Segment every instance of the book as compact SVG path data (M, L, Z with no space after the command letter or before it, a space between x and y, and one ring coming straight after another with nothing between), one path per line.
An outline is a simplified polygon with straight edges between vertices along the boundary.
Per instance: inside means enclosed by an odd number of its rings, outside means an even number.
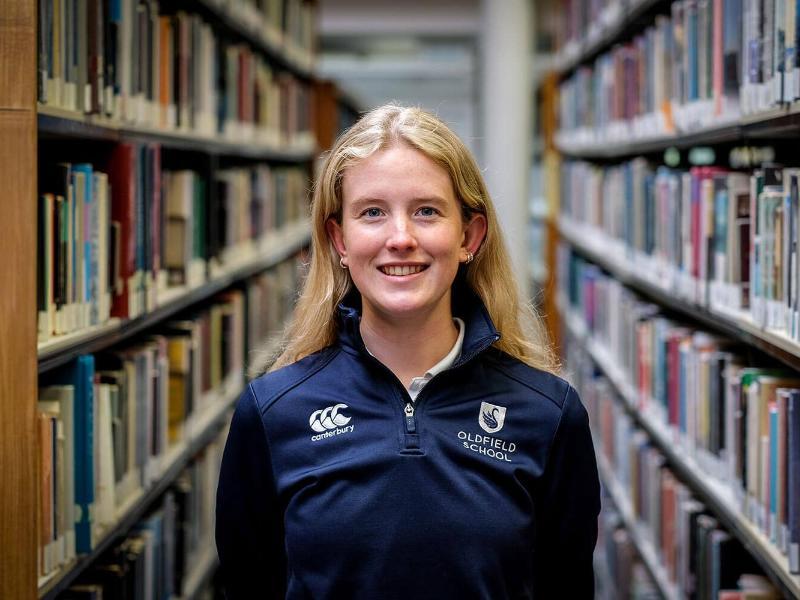
M96 532L94 528L95 482L94 455L95 451L94 426L95 405L94 388L94 378L95 370L94 357L90 355L82 355L64 367L60 368L48 379L50 383L71 386L74 390L74 438L75 520L76 553L90 552L94 546Z
M787 500L788 552L790 573L800 573L800 457L800 416L800 391L794 390L789 394L787 411L788 427L788 479L787 484L788 496Z

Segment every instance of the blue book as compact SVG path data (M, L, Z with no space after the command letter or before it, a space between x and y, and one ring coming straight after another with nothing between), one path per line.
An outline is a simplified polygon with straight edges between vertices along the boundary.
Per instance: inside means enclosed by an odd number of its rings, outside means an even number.
M97 240L96 234L96 206L94 199L94 176L92 164L82 163L73 165L73 173L80 173L84 174L83 183L83 189L76 194L76 202L81 202L83 219L78 225L83 230L83 245L82 254L84 274L83 288L80 292L85 302L96 305L96 294L93 299L92 293L93 283L96 279L97 272L96 257L97 252L96 245Z
M711 275L713 275L713 280L717 281L724 282L726 278L725 267L727 259L728 225L728 202L729 202L726 176L714 177L715 192L714 199L714 222L713 241L714 259L711 263Z
M151 576L149 582L151 586L148 596L154 598L170 598L172 590L171 579L173 573L166 572L165 565L166 557L164 553L164 520L163 509L160 509L136 525L135 530L141 534L149 550L145 552L148 563L147 567Z
M788 512L787 516L789 535L789 566L792 573L800 573L800 390L792 390L788 399L787 416L787 447L788 453L787 508Z
M94 494L94 442L93 438L94 426L94 355L83 355L55 372L48 380L48 384L74 385L74 438L75 442L74 457L75 502L76 510L75 522L76 542L76 552L87 553L93 549L92 536Z

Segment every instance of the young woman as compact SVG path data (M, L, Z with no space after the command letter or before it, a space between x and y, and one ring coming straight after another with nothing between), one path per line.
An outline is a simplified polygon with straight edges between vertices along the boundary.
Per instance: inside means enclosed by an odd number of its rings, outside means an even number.
M217 498L216 536L223 577L229 599L279 598L416 599L592 598L593 591L592 555L597 533L599 485L586 412L573 388L554 374L557 364L534 314L520 301L492 203L473 157L443 122L422 110L388 105L368 113L339 139L327 157L314 192L311 268L282 351L271 371L253 380L237 404L223 459Z

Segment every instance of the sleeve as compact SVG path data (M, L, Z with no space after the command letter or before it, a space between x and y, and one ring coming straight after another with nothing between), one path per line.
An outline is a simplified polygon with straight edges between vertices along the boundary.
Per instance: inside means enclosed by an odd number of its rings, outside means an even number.
M575 390L570 386L567 392L560 421L556 431L536 498L536 535L534 561L536 598L557 598L592 599L594 595L593 551L597 540L600 491L596 460L589 427L588 416Z
M216 517L216 540L222 578L228 600L260 598L276 599L285 597L286 575L286 562L283 539L282 518L278 506L268 440L252 389L249 385L238 400L223 454L217 492Z

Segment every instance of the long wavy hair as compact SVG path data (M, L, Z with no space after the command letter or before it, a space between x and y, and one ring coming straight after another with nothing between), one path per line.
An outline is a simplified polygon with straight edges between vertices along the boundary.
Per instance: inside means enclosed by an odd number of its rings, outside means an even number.
M334 343L337 336L337 306L353 286L348 270L339 267L339 256L326 232L326 222L329 218L340 219L342 206L342 180L347 169L376 152L397 143L404 143L420 151L447 171L450 176L456 196L466 209L465 216L471 211L484 214L488 223L486 236L472 263L466 268L466 281L482 301L501 336L495 347L538 369L554 373L558 372L559 364L550 344L540 317L528 303L521 300L494 207L477 164L468 149L450 128L435 116L419 108L387 104L364 114L358 122L340 136L325 158L313 191L311 211L312 232L310 267L292 318L277 349L257 354L250 370L251 378L301 359Z

